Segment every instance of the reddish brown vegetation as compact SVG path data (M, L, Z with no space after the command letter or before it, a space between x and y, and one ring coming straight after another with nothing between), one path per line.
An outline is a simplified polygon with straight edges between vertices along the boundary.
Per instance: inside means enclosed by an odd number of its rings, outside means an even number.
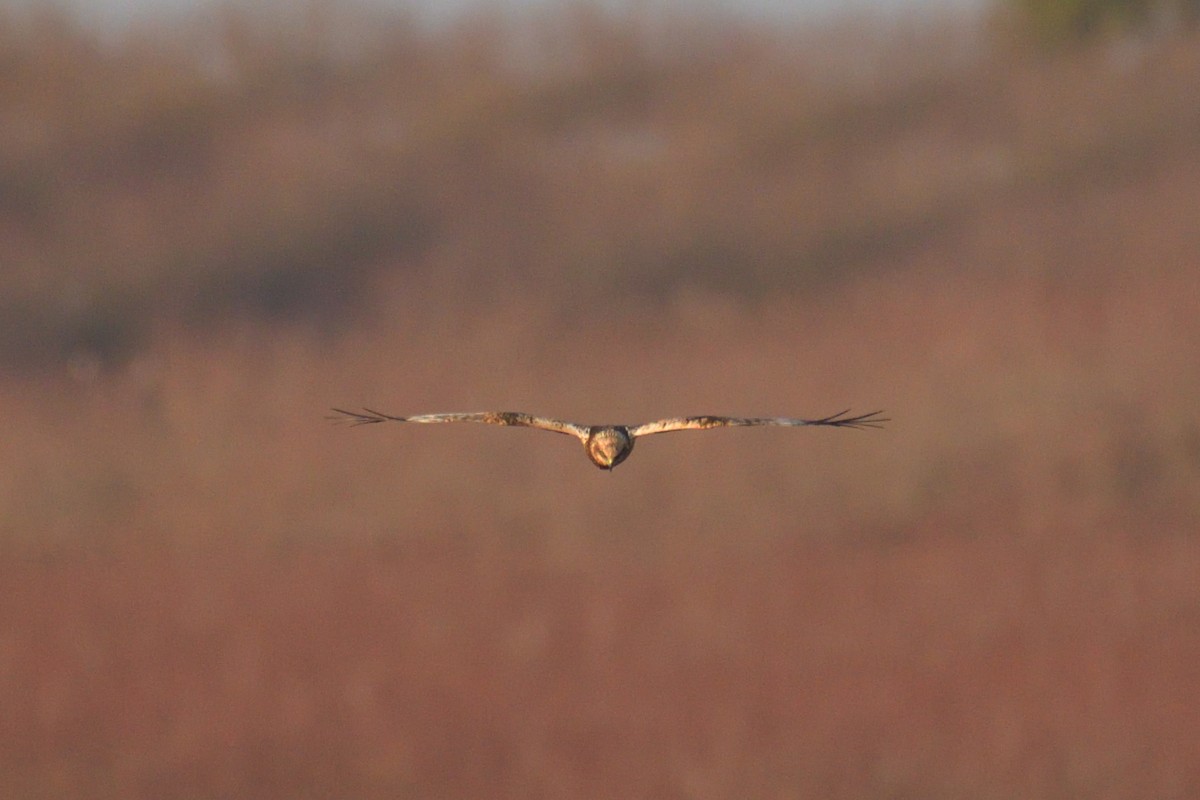
M751 30L644 68L655 80L587 71L610 60L582 58L532 96L525 71L497 83L467 68L504 37L488 28L457 31L442 49L401 48L416 74L380 68L380 83L332 84L309 108L284 91L235 118L196 112L215 128L205 167L183 165L134 184L97 174L28 217L6 211L0 244L23 267L12 287L36 318L63 289L58 258L105 252L88 280L122 295L141 332L113 351L62 333L45 313L42 350L0 384L7 429L0 488L0 795L18 797L922 797L1191 797L1200 793L1200 321L1197 317L1197 42L1157 42L1132 66L1095 51L1046 62L982 53L954 70L882 47L897 64L847 85L776 69L786 48ZM361 404L398 412L516 408L597 422L634 421L675 413L816 414L882 405L896 421L885 431L721 431L648 438L614 475L600 475L566 436L466 426L338 428L321 422L327 406ZM354 121L390 80L428 91L422 150L382 144L436 199L422 240L370 238L404 198L373 193L397 173L378 170L352 186L363 131L307 139L314 119ZM246 283L210 280L214 262L238 276L288 259L293 233L314 248L312 298L327 298L336 269L325 262L347 230L368 232L350 279L372 290L371 312L309 320L302 304L268 325L242 301ZM330 185L358 198L324 229L302 207ZM580 27L582 41L625 47L632 30ZM105 243L142 242L141 263L119 270ZM48 139L29 169L69 169ZM264 170L238 182L219 165L240 157ZM588 91L632 101L599 110L587 123ZM278 52L254 66L280 76L295 66ZM257 191L277 216L241 218ZM101 207L81 230L86 198L132 202ZM255 250L241 234L278 224ZM176 196L189 179L204 185L198 200ZM190 272L170 255L201 248ZM280 160L250 159L253 141ZM194 325L205 302L217 322Z

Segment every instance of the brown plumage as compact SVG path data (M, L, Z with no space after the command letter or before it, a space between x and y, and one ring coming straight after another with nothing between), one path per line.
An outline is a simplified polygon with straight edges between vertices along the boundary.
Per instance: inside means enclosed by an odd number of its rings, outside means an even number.
M848 417L848 410L827 417L814 419L776 418L749 418L718 416L701 416L670 418L637 425L584 425L516 412L445 413L399 417L367 409L358 412L335 409L335 420L344 420L356 425L392 422L429 423L467 422L536 428L574 436L583 442L586 454L598 468L612 470L628 457L638 437L680 430L703 430L720 427L765 426L781 426L786 427L817 426L847 428L880 428L887 420L880 411Z

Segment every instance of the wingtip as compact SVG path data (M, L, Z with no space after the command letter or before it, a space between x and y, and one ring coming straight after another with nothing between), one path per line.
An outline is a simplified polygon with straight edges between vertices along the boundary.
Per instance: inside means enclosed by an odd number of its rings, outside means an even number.
M383 422L390 418L386 415L364 408L361 412L351 411L339 408L331 408L335 415L327 415L326 419L338 423L345 423L354 426Z
M890 418L879 416L885 413L882 409L858 415L848 416L852 409L846 409L838 413L815 421L815 424L858 429L865 429L869 428L880 429L884 427L884 423L891 422Z
M882 429L884 424L892 421L889 417L880 416L885 413L882 409L853 417L847 420L850 427L863 429L867 428Z

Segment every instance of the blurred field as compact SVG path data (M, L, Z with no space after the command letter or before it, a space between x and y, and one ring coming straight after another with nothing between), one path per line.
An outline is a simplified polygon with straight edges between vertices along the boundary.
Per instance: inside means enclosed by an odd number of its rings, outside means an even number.
M3 261L0 408L8 422L0 478L0 797L1186 798L1200 795L1200 272L1200 39L1187 31L1039 56L964 23L773 32L717 19L565 12L527 18L479 17L442 31L320 7L274 30L238 13L102 42L56 14L0 17L0 257ZM651 438L613 475L599 473L566 437L469 426L338 428L321 419L330 405L397 411L521 409L588 421L635 421L678 413L817 414L884 407L895 421L885 431L725 431Z

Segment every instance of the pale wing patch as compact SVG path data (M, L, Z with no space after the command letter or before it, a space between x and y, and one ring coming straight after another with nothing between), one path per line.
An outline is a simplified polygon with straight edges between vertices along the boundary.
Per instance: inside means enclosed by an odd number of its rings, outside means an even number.
M671 418L634 426L629 429L631 435L635 437L682 430L702 430L721 427L764 426L783 426L787 427L818 426L856 428L878 428L889 419L879 416L884 412L878 411L860 415L848 416L849 410L827 417L815 419L781 418L750 418L715 416L710 415L689 417Z

